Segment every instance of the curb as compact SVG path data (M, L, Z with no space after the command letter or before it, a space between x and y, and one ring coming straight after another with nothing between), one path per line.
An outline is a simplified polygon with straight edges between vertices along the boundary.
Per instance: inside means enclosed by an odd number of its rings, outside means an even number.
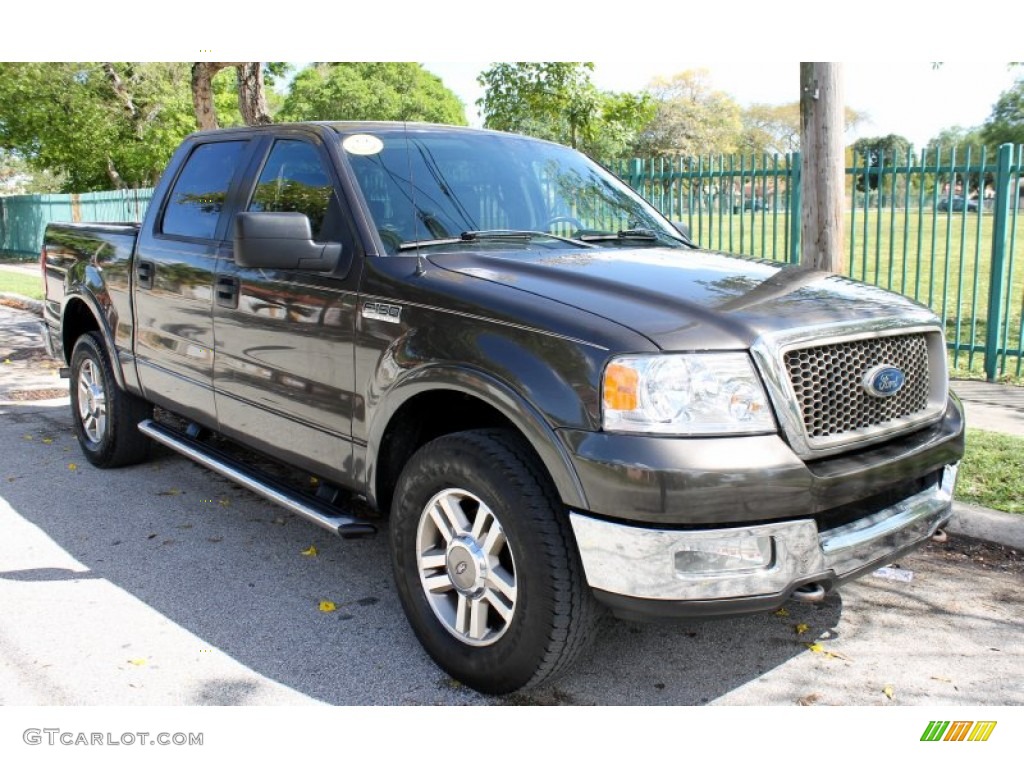
M954 516L945 529L951 534L968 537L992 544L1010 547L1024 552L1024 515L1011 514L954 500Z
M39 316L43 315L43 302L17 294L0 292L0 304L14 308L27 311Z

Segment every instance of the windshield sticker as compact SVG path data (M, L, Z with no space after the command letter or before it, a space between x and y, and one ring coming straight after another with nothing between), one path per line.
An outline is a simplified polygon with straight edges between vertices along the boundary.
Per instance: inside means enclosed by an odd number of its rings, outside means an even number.
M343 148L350 154L364 156L378 154L383 148L383 143L378 137L367 134L355 134L345 138L342 143Z

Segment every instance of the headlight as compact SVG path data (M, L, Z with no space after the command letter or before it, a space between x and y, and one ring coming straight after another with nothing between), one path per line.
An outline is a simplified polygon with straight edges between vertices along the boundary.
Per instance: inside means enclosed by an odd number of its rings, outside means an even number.
M603 380L603 426L606 431L674 434L743 434L772 432L777 429L763 389L747 353L691 353L644 356L625 356L613 358L606 367Z

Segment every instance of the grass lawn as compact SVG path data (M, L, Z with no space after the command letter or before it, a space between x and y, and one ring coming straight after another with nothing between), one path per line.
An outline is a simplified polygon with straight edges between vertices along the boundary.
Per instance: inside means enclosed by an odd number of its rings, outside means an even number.
M12 293L39 300L43 299L43 289L41 275L31 275L0 269L0 293Z
M1011 513L1024 514L1024 438L979 430L969 429L967 436L967 448L958 478L955 499Z

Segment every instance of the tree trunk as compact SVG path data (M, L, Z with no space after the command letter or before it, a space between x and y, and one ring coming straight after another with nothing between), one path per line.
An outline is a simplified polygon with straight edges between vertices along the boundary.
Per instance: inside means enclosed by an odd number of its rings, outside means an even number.
M243 119L246 125L263 125L272 123L267 107L262 70L260 62L248 62L237 66L239 107Z
M214 62L195 62L192 67L192 92L194 108L199 130L212 130L218 128L212 85L213 77L222 69L233 66L240 66L245 63L237 62L226 63Z
M802 203L802 251L801 262L804 266L836 272L843 271L844 152L843 148L844 114L841 64L835 63L805 63L801 65L801 139L804 193Z
M127 186L114 165L112 158L108 157L107 160L107 170L108 176L116 189L125 189Z

